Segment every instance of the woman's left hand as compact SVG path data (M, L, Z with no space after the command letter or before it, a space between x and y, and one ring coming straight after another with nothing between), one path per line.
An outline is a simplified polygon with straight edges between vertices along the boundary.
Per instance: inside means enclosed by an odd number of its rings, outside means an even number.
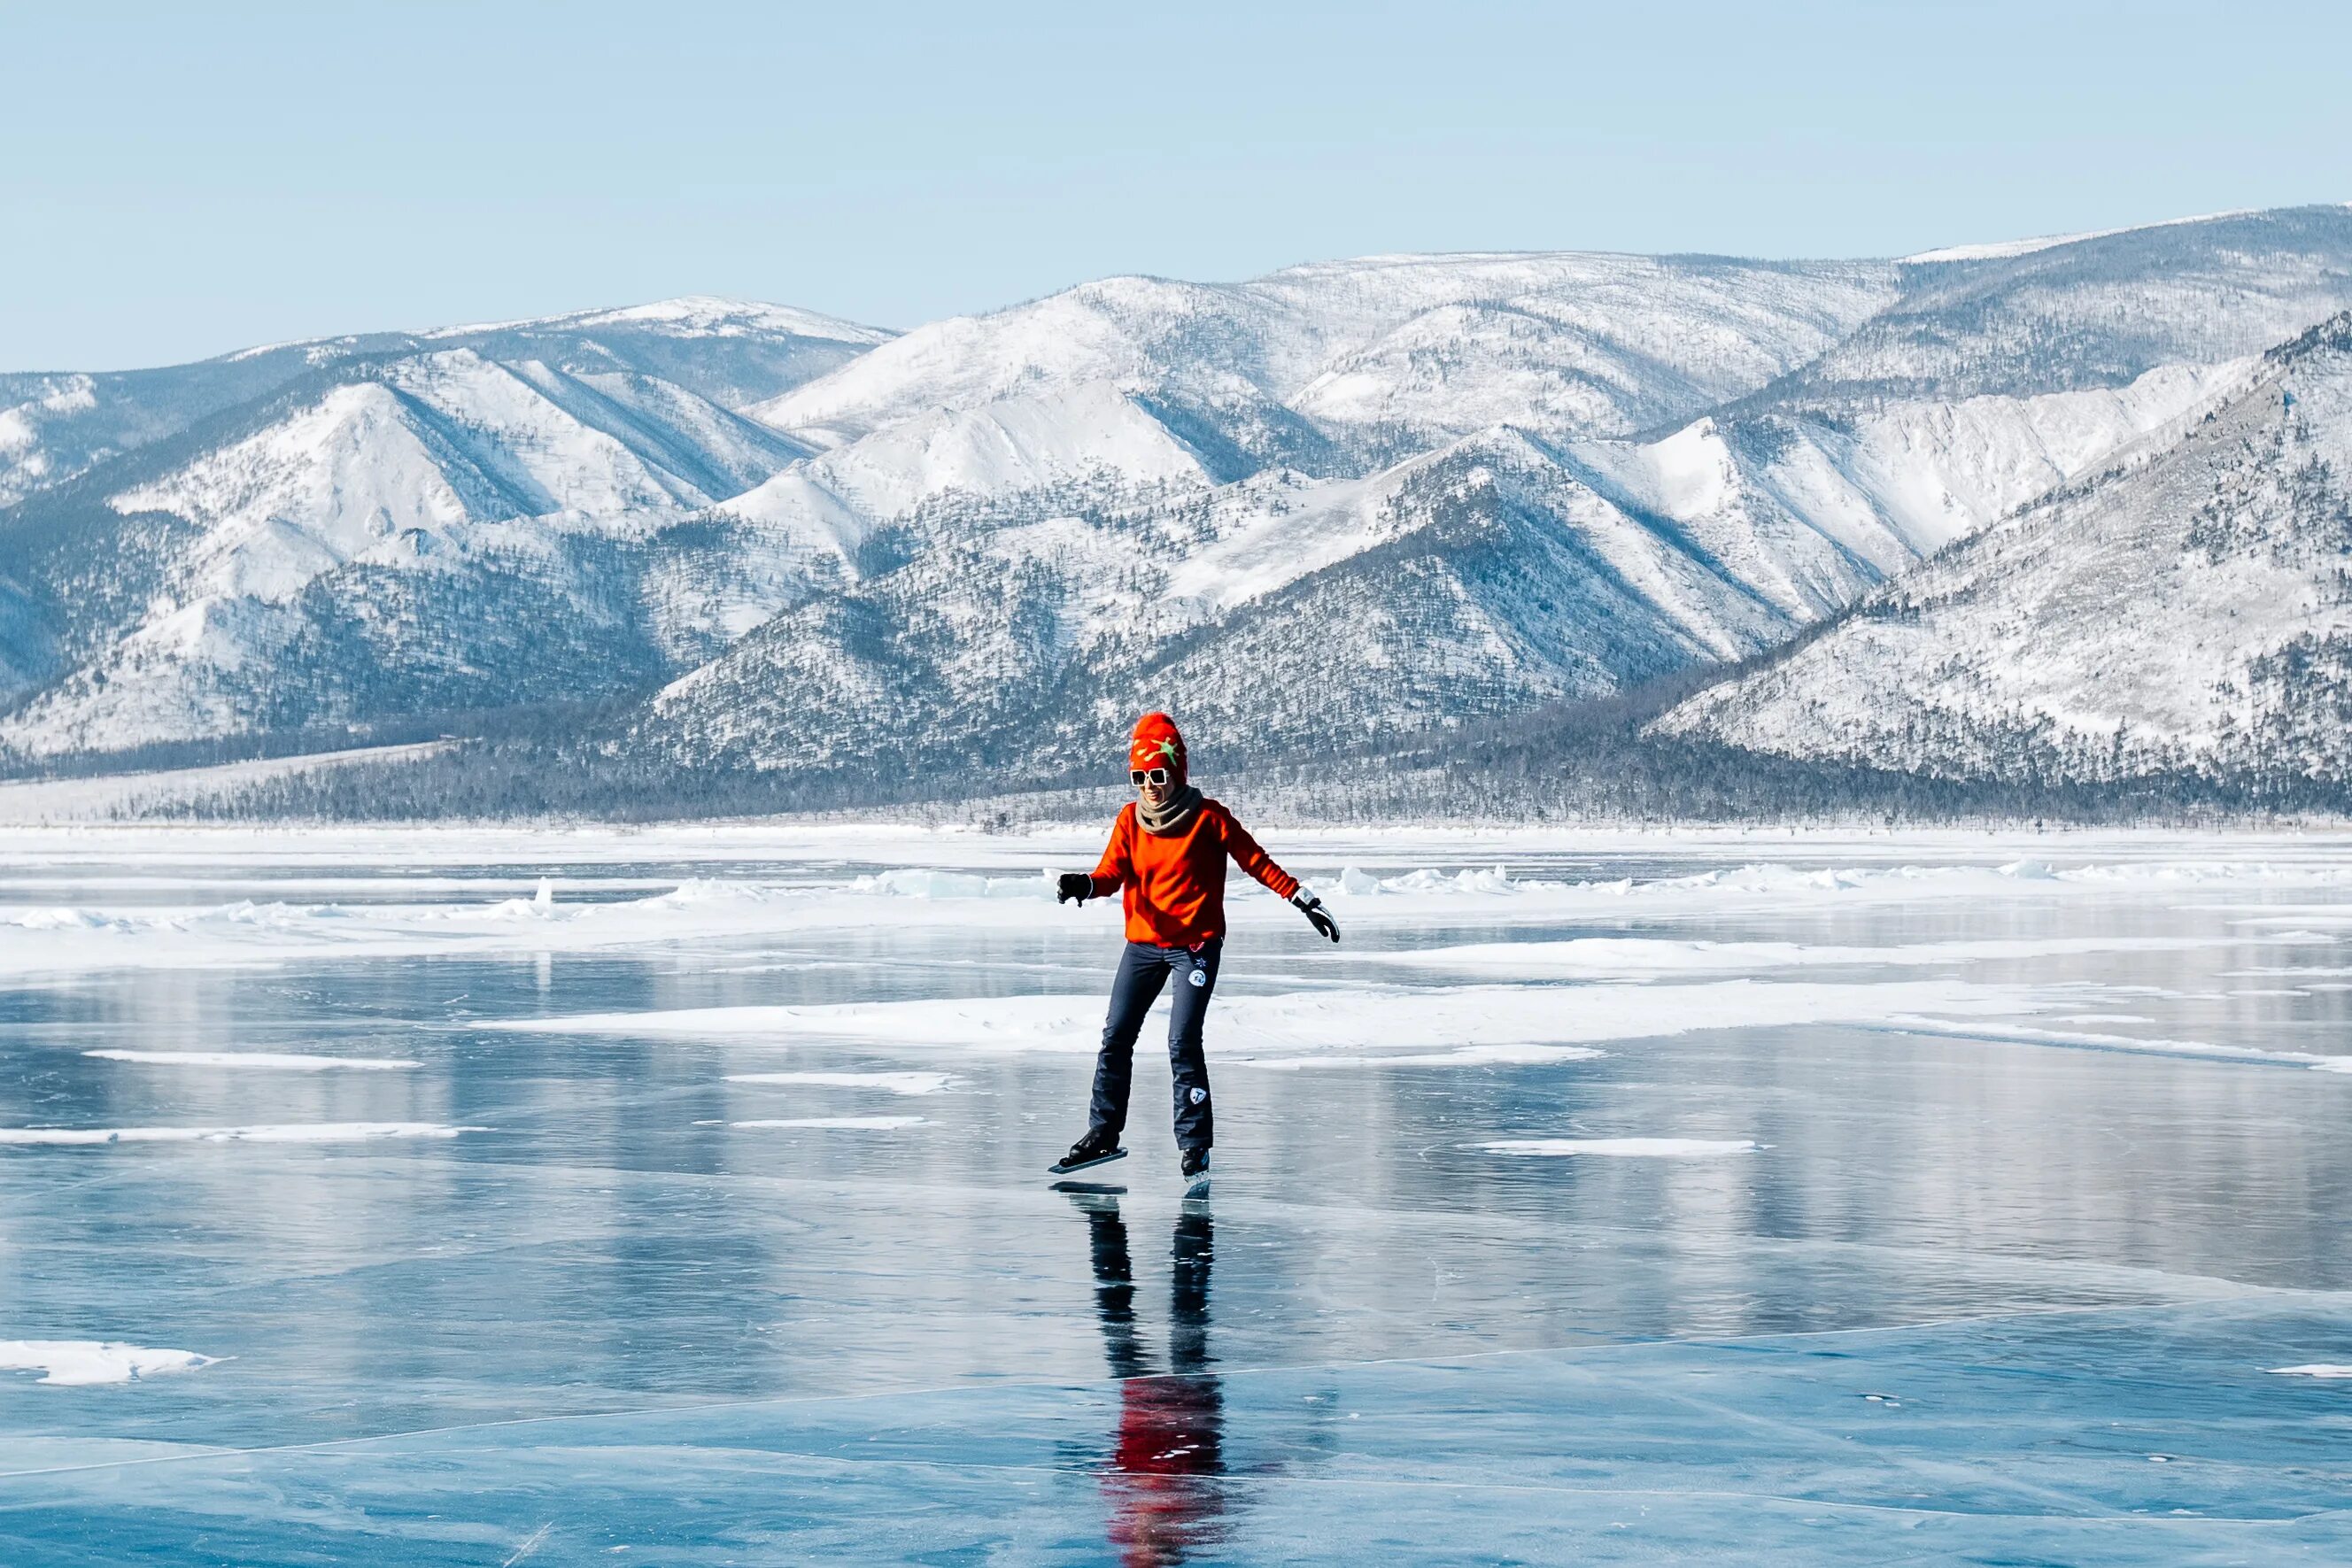
M1341 937L1336 921L1324 907L1318 898L1309 895L1294 895L1293 903L1307 917L1318 932L1336 945Z

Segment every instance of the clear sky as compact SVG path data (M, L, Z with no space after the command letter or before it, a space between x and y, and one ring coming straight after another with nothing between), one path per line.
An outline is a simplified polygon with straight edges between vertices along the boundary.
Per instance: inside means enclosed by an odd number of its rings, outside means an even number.
M1721 4L1185 4L705 5L121 5L0 0L0 369L97 369L172 362L290 337L539 314L698 292L771 299L893 327L1003 305L1116 271L1225 280L1312 258L1395 250L1591 248L1779 256L1891 255L1956 242L2119 225L2210 210L2352 200L2352 8L2342 5Z

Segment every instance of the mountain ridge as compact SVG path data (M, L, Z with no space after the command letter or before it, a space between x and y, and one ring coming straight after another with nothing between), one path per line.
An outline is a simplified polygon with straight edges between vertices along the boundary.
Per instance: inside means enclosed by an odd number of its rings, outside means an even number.
M2267 352L2246 383L2173 444L2133 451L1860 599L1835 625L1762 669L1690 698L1657 722L1658 730L1785 757L1927 772L1960 779L2014 777L2094 783L2166 774L2344 784L2352 768L2352 502L2340 477L2352 464L2352 312L2343 313Z
M1133 706L1171 706L1230 755L1279 757L1332 733L1415 738L1765 655L1819 627L2058 496L2158 462L2263 372L2273 329L2352 308L2352 210L2300 207L1884 262L1495 252L1309 262L1234 285L1121 277L896 335L789 309L697 297L525 320L263 347L211 362L210 397L268 382L262 392L205 413L194 393L147 409L166 429L113 455L68 443L0 521L0 748L20 759L286 731L324 736L431 713L583 703L616 716L583 743L677 769L848 770L940 766L959 748L1025 778L1095 744ZM105 401L50 379L31 389L67 426Z

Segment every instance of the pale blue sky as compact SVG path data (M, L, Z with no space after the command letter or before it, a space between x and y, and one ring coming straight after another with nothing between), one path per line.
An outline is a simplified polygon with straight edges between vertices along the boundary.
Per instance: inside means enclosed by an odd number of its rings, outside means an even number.
M151 5L0 2L0 369L111 368L176 361L289 337L546 313L696 292L772 299L892 326L1001 305L1114 271L1235 279L1300 260L1387 250L1582 247L1778 256L1894 255L1948 243L2130 224L2202 211L2352 199L2352 26L2342 5Z

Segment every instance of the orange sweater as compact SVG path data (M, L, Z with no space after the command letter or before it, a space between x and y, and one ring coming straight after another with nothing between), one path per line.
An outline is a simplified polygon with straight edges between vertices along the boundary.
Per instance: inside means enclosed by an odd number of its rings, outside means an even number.
M1281 869L1220 802L1205 798L1182 832L1163 837L1141 830L1134 803L1124 806L1114 824L1108 844L1091 879L1097 897L1123 888L1127 940L1166 946L1192 946L1224 935L1223 893L1226 858L1286 900L1298 889L1298 881Z

